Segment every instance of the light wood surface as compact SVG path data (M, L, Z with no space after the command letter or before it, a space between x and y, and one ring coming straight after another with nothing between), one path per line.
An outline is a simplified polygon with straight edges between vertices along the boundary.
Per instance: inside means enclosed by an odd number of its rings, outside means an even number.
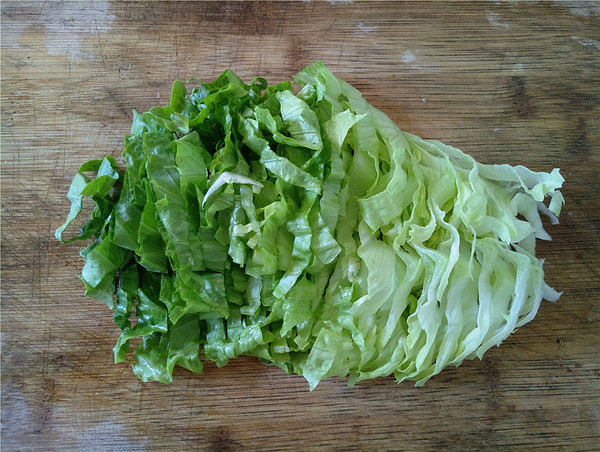
M599 2L315 2L201 3L175 2L1 2L2 63L1 134L2 326L2 450L484 450L597 450L600 444L600 9ZM362 91L367 100L388 114L404 130L459 147L484 163L524 164L534 170L562 169L566 202L560 225L548 227L554 242L538 244L549 284L565 293L557 303L544 302L536 318L483 358L445 371L420 388L385 377L348 388L342 379L328 379L311 393L303 379L243 357L221 369L209 364L201 376L177 369L173 384L141 383L126 365L112 364L112 348L119 332L106 305L83 297L78 245L61 246L52 235L69 210L65 195L73 174L82 162L108 154L119 158L134 108L140 112L168 102L172 80L196 77L209 82L229 67L245 79L260 75L272 82L285 80L316 58Z

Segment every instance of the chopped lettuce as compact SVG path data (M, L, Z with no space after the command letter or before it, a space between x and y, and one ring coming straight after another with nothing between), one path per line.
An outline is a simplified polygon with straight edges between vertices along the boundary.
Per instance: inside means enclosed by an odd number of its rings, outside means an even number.
M188 93L183 83L174 82L170 104L134 116L130 135L125 137L125 172L111 156L82 165L68 192L72 210L55 236L62 241L94 239L81 253L85 261L82 276L87 295L103 300L114 310L114 322L123 330L114 349L115 362L129 361L140 379L170 382L175 364L198 373L207 360L222 366L239 355L255 356L262 362L305 377L311 389L328 376L348 376L348 383L388 375L422 384L447 366L480 356L535 316L543 298L554 301L560 296L545 283L541 260L535 256L535 239L549 239L540 219L540 211L556 222L564 201L558 190L564 181L557 168L550 173L535 173L522 166L483 165L457 149L401 131L387 116L367 103L359 92L316 62L294 77L302 89L295 95L289 81L270 86L260 77L246 84L230 71ZM78 235L65 240L63 233L81 211L85 195L96 203L90 219Z

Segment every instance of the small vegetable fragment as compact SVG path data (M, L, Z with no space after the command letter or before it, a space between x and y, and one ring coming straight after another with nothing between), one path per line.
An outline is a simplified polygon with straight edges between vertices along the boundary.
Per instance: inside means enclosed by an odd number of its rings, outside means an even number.
M535 239L551 239L542 226L540 211L556 222L564 201L558 190L564 181L558 170L535 173L522 166L483 165L457 149L401 131L387 116L367 103L357 91L316 62L295 76L302 89L295 95L288 81L270 86L260 77L245 85L231 70L187 93L183 82L174 82L170 104L133 116L131 134L125 137L124 173L111 156L82 165L68 192L72 210L55 235L60 242L94 239L81 253L85 261L82 276L87 295L103 300L114 310L114 321L123 330L114 349L115 362L130 361L140 379L170 382L175 364L198 373L209 359L220 366L243 354L305 377L311 389L329 376L348 376L348 383L392 374L399 380L415 380L419 386L447 366L480 356L535 316L543 298L554 301L560 296L544 282L542 263L535 255ZM97 204L79 235L66 240L62 234L81 212L84 195ZM140 341L130 357L130 343L135 338Z

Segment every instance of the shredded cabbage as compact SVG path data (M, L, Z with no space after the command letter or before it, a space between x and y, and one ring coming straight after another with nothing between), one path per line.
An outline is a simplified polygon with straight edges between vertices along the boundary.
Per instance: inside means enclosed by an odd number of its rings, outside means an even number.
M130 135L125 137L124 172L111 156L82 165L69 190L71 210L65 223L55 231L58 241L94 239L81 253L85 261L82 276L88 296L104 300L114 311L114 322L123 330L114 349L115 362L129 361L142 381L170 382L175 364L198 373L206 360L222 365L243 354L305 377L312 391L324 377L348 376L348 383L393 374L398 381L413 380L420 386L444 368L482 355L535 316L543 298L554 302L560 295L545 283L541 260L535 256L535 238L550 240L540 218L540 211L556 222L564 201L559 189L564 181L557 168L549 173L533 172L522 166L484 165L457 149L401 131L387 116L366 102L358 91L316 62L295 76L302 89L295 95L289 81L269 86L262 77L245 84L229 69L212 83L203 83L188 94L183 82L174 82L170 104L134 116ZM89 196L97 205L78 235L67 240L61 235L82 210L83 196Z

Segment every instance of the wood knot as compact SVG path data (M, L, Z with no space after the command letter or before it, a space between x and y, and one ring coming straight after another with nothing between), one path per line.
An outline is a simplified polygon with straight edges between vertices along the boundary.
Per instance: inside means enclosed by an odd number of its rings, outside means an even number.
M522 76L514 75L509 78L507 86L511 99L512 106L515 113L519 118L523 118L531 116L534 112L531 97L528 92L525 81Z

